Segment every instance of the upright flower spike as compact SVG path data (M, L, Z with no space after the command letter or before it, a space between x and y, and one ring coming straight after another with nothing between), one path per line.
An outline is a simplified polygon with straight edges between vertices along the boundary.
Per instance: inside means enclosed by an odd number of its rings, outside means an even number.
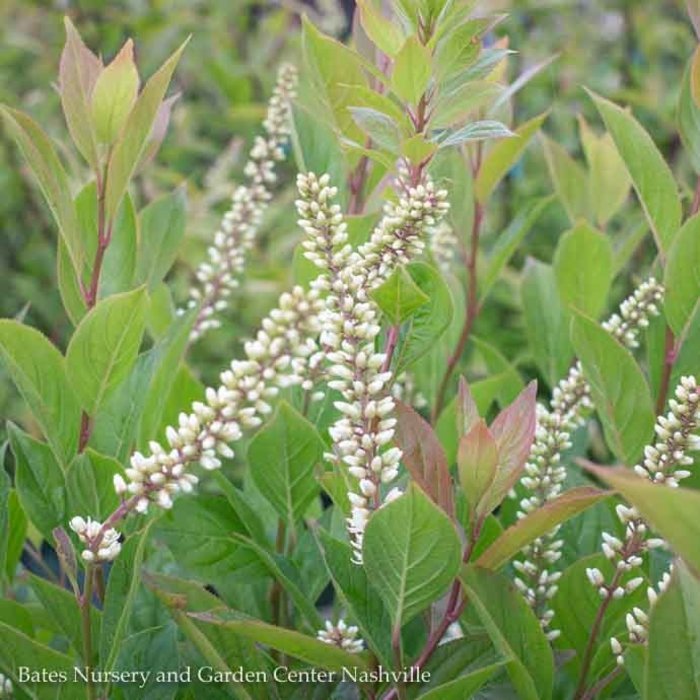
M446 221L442 221L439 225L432 228L429 232L429 245L430 251L437 265L443 273L449 272L454 261L459 247L459 241L452 227Z
M678 487L680 481L690 476L691 472L685 468L693 463L687 452L700 450L700 389L694 376L684 376L675 390L675 397L669 401L670 409L666 416L659 416L655 428L658 440L645 448L643 462L633 468L636 473L654 483L672 488ZM602 533L602 551L614 566L614 573L610 581L606 582L600 571L593 569L588 577L603 599L610 597L620 598L632 592L644 582L643 576L634 576L635 570L642 566L645 554L651 549L665 545L664 541L656 537L649 537L649 527L634 507L619 504L616 509L617 516L624 527L625 533L622 540L606 532ZM634 608L626 617L629 642L633 644L647 643L647 614L639 608ZM670 572L666 572L660 582L658 591L652 587L647 590L650 607L655 603L658 593L665 589L670 580ZM621 642L617 639L610 642L619 664L624 662Z
M355 563L361 563L364 531L371 512L382 504L381 485L393 482L398 474L401 451L396 447L387 447L393 438L396 419L391 416L395 403L388 384L391 377L386 354L375 351L375 342L381 330L379 311L369 297L371 290L382 282L398 264L407 262L424 249L423 237L428 227L436 225L447 210L446 191L436 190L430 180L412 187L401 181L398 187L406 193L397 202L385 204L384 216L367 243L354 252L347 242L347 228L338 205L332 202L338 191L329 185L329 177L307 174L298 176L300 224L309 237L304 243L305 255L324 272L313 284L314 288L326 293L325 306L320 318L321 331L320 342L329 363L330 387L340 392L344 400L334 403L342 417L329 429L334 451L325 455L330 461L345 468L356 481L357 488L349 493L351 512L348 524ZM384 498L391 499L398 494L394 488Z
M561 463L561 454L571 446L571 435L583 423L586 414L592 407L589 388L584 378L578 361L554 389L550 409L538 405L538 427L524 475L520 483L527 493L520 501L519 519L561 494L561 486L566 477L566 469ZM548 534L535 540L522 550L523 559L514 563L517 573L515 583L537 615L550 641L560 635L557 629L549 629L554 613L548 602L556 593L560 572L551 569L561 556L562 539L557 538L558 527ZM663 288L653 277L642 283L621 305L618 313L612 315L603 325L616 339L630 349L637 347L639 334L649 323L649 317L658 314L658 306L663 297Z
M364 641L358 635L359 630L357 626L348 626L341 617L336 625L327 620L325 624L325 629L317 631L317 639L324 642L338 647L350 653L360 653L364 648Z
M208 330L220 327L220 321L214 316L228 306L227 300L233 290L239 283L238 279L244 268L246 255L253 245L264 210L271 198L270 186L276 182L275 163L284 159L284 148L290 133L290 109L297 83L297 72L294 66L287 64L281 66L263 125L265 136L257 136L244 169L248 183L237 187L232 196L232 205L223 218L220 229L215 235L213 244L208 250L208 260L200 265L196 273L199 285L190 290L189 308L198 307L199 311L189 338L194 342Z

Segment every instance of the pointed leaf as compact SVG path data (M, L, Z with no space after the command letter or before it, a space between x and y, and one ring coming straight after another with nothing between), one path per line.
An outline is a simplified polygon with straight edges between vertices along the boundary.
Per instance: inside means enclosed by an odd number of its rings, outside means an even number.
M405 42L396 56L391 81L394 92L403 100L414 105L418 103L426 90L431 76L431 58L430 51L419 40L416 36L411 36Z
M370 297L375 301L392 325L399 325L405 321L414 314L416 310L428 302L429 298L415 283L404 267L400 266L378 287L370 291Z
M461 437L458 448L457 461L460 484L463 490L470 508L470 517L475 523L490 511L484 511L481 505L493 483L498 469L499 457L495 439L483 419L479 419L467 434Z

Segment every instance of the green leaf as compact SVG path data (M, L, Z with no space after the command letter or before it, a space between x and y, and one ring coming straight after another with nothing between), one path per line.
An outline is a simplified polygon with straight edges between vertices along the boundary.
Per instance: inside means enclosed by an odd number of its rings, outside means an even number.
M415 283L403 265L399 266L382 284L370 293L371 298L375 301L392 325L399 325L405 321L414 314L416 310L428 302L429 298Z
M94 170L99 166L99 158L95 130L89 115L89 97L100 73L103 69L101 60L86 47L67 15L64 19L66 34L66 42L60 58L59 73L59 88L63 110L71 137L78 150Z
M32 438L12 423L8 423L8 432L10 443L15 459L15 475L17 492L24 511L32 522L47 541L52 542L52 529L64 523L66 516L66 490L64 474L49 446Z
M681 86L678 105L677 118L679 130L688 157L696 174L700 173L700 107L695 92L700 84L700 50L696 49L686 68Z
M351 106L348 108L353 120L362 131L374 141L376 145L393 153L398 153L400 146L400 133L397 124L391 116L377 110L367 107L361 107Z
M82 248L77 225L77 221L67 175L59 159L49 138L34 120L21 112L1 106L0 110L10 133L16 141L35 177L69 251L73 265L76 270L81 270L85 255Z
M488 199L501 180L516 163L548 115L547 111L520 125L515 131L512 137L496 143L487 153L479 169L475 185L475 192L479 202L484 203Z
M13 320L3 319L0 323L0 357L6 369L29 408L60 463L65 467L77 450L80 421L80 407L67 379L64 359L57 349L38 331Z
M416 36L411 36L406 40L395 58L391 81L392 90L403 100L416 106L426 91L431 77L431 64L432 58L429 50L419 40Z
M616 148L612 138L608 132L598 136L594 133L583 118L579 116L579 125L580 135L589 170L590 203L595 211L595 218L599 226L604 229L608 222L622 206L628 197L631 185L630 177L626 167Z
M564 148L557 143L542 134L541 140L548 169L554 188L571 222L575 223L578 218L588 216L590 209L588 186L586 173L580 164L573 160Z
M0 647L0 667L5 675L11 679L16 689L22 693L21 697L27 697L38 700L84 700L86 690L81 682L73 683L75 663L74 658L50 648L29 637L22 632L0 621L0 639L4 640ZM41 680L42 672L49 673L64 674L68 682L58 683L48 683ZM21 683L19 681L22 666L34 672L33 677Z
M352 620L357 624L361 631L361 636L385 664L392 665L391 635L391 619L389 613L380 596L377 595L363 567L355 565L352 561L352 550L349 544L334 538L322 528L318 532L321 551L335 590Z
M378 9L377 10L371 0L359 0L358 3L360 22L364 30L373 43L389 56L393 56L401 49L403 42L403 37L399 26L394 22L384 17Z
M420 695L421 700L463 700L471 697L497 672L503 669L505 664L504 662L498 662L475 670L463 675L456 679L436 687Z
M671 583L652 608L649 623L649 647L646 659L644 693L644 700L671 700L700 697L700 581L689 573L680 562L676 566Z
M631 353L595 322L578 314L572 323L572 340L583 369L584 377L590 386L592 399L602 423L607 442L615 455L622 463L631 466L637 463L645 446L652 436L655 416L649 389L643 374Z
M32 589L42 606L46 615L68 640L75 651L79 654L83 653L82 617L74 594L64 588L55 585L43 578L30 574L29 581ZM99 610L93 609L91 613L91 620L93 639L98 639L101 615ZM89 663L93 663L97 660L96 655L97 650L93 649L94 657Z
M68 377L85 410L92 416L109 395L128 375L137 357L145 326L145 314L148 301L144 289L140 288L131 292L112 296L99 302L79 324L68 346L66 357Z
M503 532L478 558L477 564L483 568L495 570L500 568L532 541L550 532L557 526L611 495L596 488L582 486L565 492L545 505L530 513Z
M394 628L398 629L417 615L442 594L457 574L461 558L461 545L454 526L448 517L415 485L411 484L406 493L378 510L369 520L363 542L363 561L368 576L389 609Z
M6 521L8 525L6 533L6 539L0 552L4 549L4 556L0 556L0 563L4 566L0 572L0 577L11 581L15 578L16 569L22 553L28 526L27 517L23 510L16 490L10 490L7 501Z
M99 643L99 656L102 668L108 672L114 668L122 641L126 633L141 579L141 569L152 520L144 529L132 535L123 545L120 553L111 568L104 599L103 615Z
M460 576L470 601L496 648L507 659L506 668L519 697L525 700L549 700L552 694L553 676L553 660L551 650L537 619L521 595L507 578L475 566L465 566Z
M664 276L665 293L664 308L667 320L676 335L683 340L687 334L693 318L700 310L700 215L695 215L684 224L675 236L669 251Z
M496 400L499 405L504 407L515 399L524 387L524 383L518 370L495 346L472 334L471 340L485 364L489 379L503 374L508 377L508 381L499 385L499 389L496 395Z
M75 327L86 313L87 307L85 301L77 281L77 275L64 240L59 237L57 245L57 253L56 274L62 303L71 322Z
M69 512L74 514L89 515L102 521L119 506L119 498L114 489L113 478L116 474L123 475L123 467L116 461L89 448L85 452L75 458L70 466L66 475L66 488L68 496Z
M307 508L319 491L318 484L313 473L321 459L324 447L323 442L313 425L286 403L282 402L278 407L271 421L255 435L248 448L248 460L254 484L291 528L303 516Z
M654 234L660 252L668 251L671 241L681 223L682 211L676 185L671 171L649 135L631 113L588 90L621 156L625 163L635 189Z
M673 489L660 487L644 478L622 468L599 468L589 465L589 470L620 493L627 500L639 510L644 519L650 523L669 544L672 550L692 568L696 576L700 576L700 522L696 516L700 507L700 491L686 488Z
M358 654L352 654L336 646L327 644L313 637L307 636L293 630L274 626L262 621L246 617L232 610L219 609L210 612L190 613L191 618L203 623L219 626L234 631L239 635L253 640L320 668L337 671L345 669L364 669L368 666L365 657Z
M440 148L459 145L466 142L480 141L497 138L508 138L514 136L513 132L500 122L492 120L483 120L470 123L454 132L449 133L447 137L440 141Z
M139 80L138 72L133 57L133 42L129 39L125 43L113 61L102 70L94 84L91 96L92 119L99 141L106 144L112 144L119 135L137 99Z
M150 293L163 279L175 260L180 243L184 234L185 226L186 200L184 187L178 189L148 204L141 212L139 218L140 238L136 266L135 279L138 284L146 284Z
M421 262L415 262L405 266L414 282L430 300L413 314L402 332L401 346L395 362L395 374L398 375L431 349L437 340L447 328L453 316L453 304L450 291L439 272L433 267Z
M604 307L612 280L613 272L613 250L608 238L585 222L581 221L575 226L560 237L554 256L553 267L560 298L564 305L575 309L593 318L598 317Z
M437 436L428 422L409 406L397 400L395 413L397 421L394 438L395 443L402 450L402 460L412 478L428 496L450 516L454 514L454 507L452 490L453 486L445 453Z
M559 301L554 273L550 266L530 258L526 262L521 285L521 297L529 346L536 364L552 388L568 371L573 355L573 351L569 337L570 320L568 314Z
M145 149L157 113L171 79L173 73L188 40L186 40L164 63L145 85L126 121L121 136L114 146L109 161L106 182L105 210L107 221L111 220L115 214L137 165Z
M479 507L494 481L497 472L499 459L498 450L495 439L483 419L478 419L474 426L460 439L457 456L457 463L460 484L469 505L470 515L474 523L488 513L482 512Z
M0 582L5 581L5 573L7 570L8 554L10 535L10 507L9 503L12 492L12 485L10 477L4 467L8 444L7 439L0 446Z

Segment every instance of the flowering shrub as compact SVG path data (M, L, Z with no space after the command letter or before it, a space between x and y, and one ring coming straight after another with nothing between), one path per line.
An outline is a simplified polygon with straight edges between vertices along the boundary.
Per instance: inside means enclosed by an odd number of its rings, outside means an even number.
M230 205L196 269L188 298L179 299L169 277L185 232L186 204L182 188L148 202L148 188L137 187L164 140L175 98L166 96L185 43L142 86L130 39L106 66L67 18L57 86L74 153L67 171L64 151L31 116L5 105L1 114L56 224L58 292L74 330L65 348L24 322L23 313L0 322L0 359L27 408L8 424L0 481L0 697L55 698L502 698L590 700L597 697L700 698L700 470L695 468L700 439L700 184L690 196L633 113L591 91L604 132L579 121L585 166L542 132L547 112L521 122L514 118L514 98L549 61L511 76L507 40L490 41L499 17L474 15L470 3L398 0L386 8L362 0L346 45L303 20L298 65L283 63ZM200 382L193 346L232 332L225 312L245 281L264 221L284 184L275 167L287 158L296 162L296 239L286 290L213 383ZM503 190L537 134L554 193L524 202L511 221L502 222ZM679 99L679 132L692 163L699 163L698 51L690 60ZM570 220L558 234L550 263L523 254L554 209ZM489 330L505 305L522 342L515 351Z

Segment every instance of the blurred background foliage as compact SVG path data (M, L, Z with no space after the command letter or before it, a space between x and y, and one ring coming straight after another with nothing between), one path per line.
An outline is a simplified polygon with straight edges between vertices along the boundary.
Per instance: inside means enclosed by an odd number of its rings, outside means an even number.
M0 101L30 113L60 143L66 143L67 134L54 84L64 34L62 17L68 13L88 45L109 60L127 37L134 37L140 67L147 76L189 33L193 36L173 81L180 94L162 150L139 179L135 197L139 206L183 183L188 201L188 223L179 258L169 280L177 303L185 301L190 280L242 170L250 142L259 127L279 62L286 59L300 65L300 13L306 12L327 32L342 38L348 36L354 3L318 0L314 6L295 0L267 4L245 0L190 0L50 1L6 0L0 6ZM583 86L632 107L640 121L647 127L686 189L692 174L677 133L676 108L684 67L696 43L682 0L487 0L476 5L485 11L508 14L489 36L490 43L506 37L513 50L508 73L515 77L549 57L557 58L514 97L515 124L550 109L544 132L581 163L583 159L577 115L582 115L600 132L601 128ZM63 312L55 279L55 228L18 152L6 133L0 134L0 227L2 231L0 317L23 316L63 348L71 327ZM192 361L205 382L211 380L292 278L291 254L298 237L293 209L294 163L285 163L274 206L269 209L256 249L249 259L244 285L235 296L224 327L195 348ZM485 245L494 240L527 200L553 191L540 139L510 174L487 213ZM529 361L517 355L525 345L522 321L506 276L479 320L478 336L487 338L515 363ZM547 209L512 263L520 269L529 255L550 262L558 236L570 226L560 203ZM612 235L639 225L639 208L630 200L607 226ZM8 382L0 383L1 414L18 416L21 404ZM75 158L69 164L78 185L88 179ZM636 252L645 261L645 248ZM616 290L619 298L630 289Z

